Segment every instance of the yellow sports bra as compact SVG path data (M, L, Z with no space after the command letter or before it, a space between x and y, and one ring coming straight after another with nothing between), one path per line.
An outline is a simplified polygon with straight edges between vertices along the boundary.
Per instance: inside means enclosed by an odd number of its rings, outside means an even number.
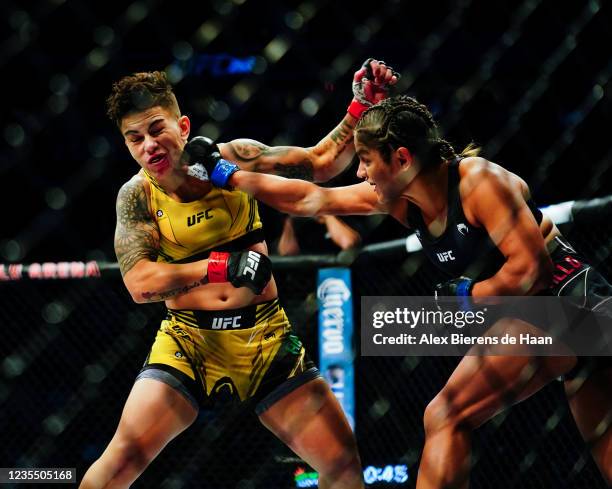
M159 185L154 177L143 171L150 184L150 207L160 231L160 246L157 262L188 262L206 258L210 251L238 251L264 240L262 225L259 215L257 201L246 193L239 191L230 191L214 188L199 200L185 203L178 202L170 197Z

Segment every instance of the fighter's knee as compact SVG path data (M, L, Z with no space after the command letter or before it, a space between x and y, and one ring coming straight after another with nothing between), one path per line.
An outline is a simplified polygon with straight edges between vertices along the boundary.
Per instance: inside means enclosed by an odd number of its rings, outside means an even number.
M453 408L452 404L442 391L428 404L424 411L423 422L426 436L430 436L435 433L447 428L456 428L462 425L466 420L462 418L462 413Z
M83 478L78 489L90 489L106 487L128 487L148 465L151 461L153 457L147 455L144 447L135 440L119 438L115 436L103 454L89 469Z
M110 452L114 459L113 461L114 471L116 475L127 472L139 472L145 469L151 461L152 457L148 456L144 446L136 440L126 438L116 441L113 445Z
M347 484L347 487L361 487L360 483L363 479L362 466L358 454L356 450L348 450L342 453L330 460L326 470L322 471L320 475L324 480L337 482L338 481L342 481Z
M446 417L447 411L446 402L440 398L439 394L429 402L424 411L423 418L423 424L426 436L428 436L440 430L443 425L447 422Z

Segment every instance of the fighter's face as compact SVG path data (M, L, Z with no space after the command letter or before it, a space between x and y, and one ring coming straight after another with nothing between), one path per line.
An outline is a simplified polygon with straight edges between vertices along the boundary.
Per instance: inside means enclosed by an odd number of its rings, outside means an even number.
M381 199L386 200L391 199L398 195L398 189L394 179L397 173L396 164L385 162L379 150L368 147L356 139L355 144L356 151L359 158L359 164L357 176L367 181L370 185L374 186L374 190Z
M125 143L134 159L146 170L160 182L185 174L179 159L188 137L190 128L189 119L185 116L179 117L163 107L157 106L144 111L126 115L121 122L121 131L124 136Z

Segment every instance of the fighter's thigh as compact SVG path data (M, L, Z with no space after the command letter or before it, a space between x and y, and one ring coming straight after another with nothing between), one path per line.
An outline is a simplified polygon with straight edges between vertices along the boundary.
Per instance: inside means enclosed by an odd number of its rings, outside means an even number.
M431 402L426 410L426 424L435 425L445 421L450 421L474 428L480 425L508 406L526 399L554 379L571 369L575 363L575 357L537 357L520 353L529 353L516 350L510 355L466 355L460 362L441 391ZM521 330L527 329L535 334L535 328L522 321Z
M139 451L147 458L153 458L171 440L193 423L197 416L197 411L191 403L177 390L165 383L155 379L146 378L136 381L126 401L117 430L108 449L129 446Z
M293 450L317 470L324 471L331 465L358 460L355 438L341 407L325 381L321 377L306 383L283 397L260 415L261 422Z

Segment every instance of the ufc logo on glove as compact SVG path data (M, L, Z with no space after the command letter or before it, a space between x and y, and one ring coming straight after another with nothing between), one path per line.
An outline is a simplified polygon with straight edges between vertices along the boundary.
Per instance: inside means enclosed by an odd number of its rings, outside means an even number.
M255 272L259 266L260 254L253 251L248 251L247 264L243 272L243 275L249 275L253 280L255 277Z
M207 275L209 282L213 283L224 282L229 282L236 287L247 287L257 294L261 294L272 276L272 268L270 258L253 250L239 252L211 252L208 261Z

